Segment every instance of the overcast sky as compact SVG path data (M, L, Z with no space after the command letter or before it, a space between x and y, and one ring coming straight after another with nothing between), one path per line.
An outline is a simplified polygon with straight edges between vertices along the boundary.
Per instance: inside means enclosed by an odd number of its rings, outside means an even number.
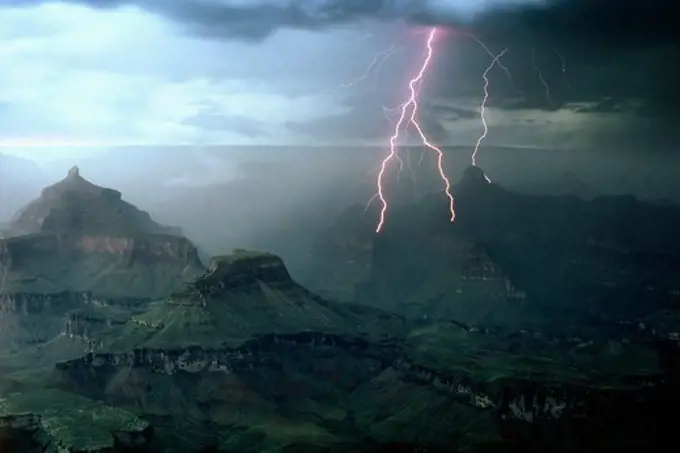
M345 144L386 143L395 113L383 109L396 107L407 92L408 79L419 67L429 26L440 26L432 68L421 88L421 121L440 145L472 145L482 130L477 109L483 93L482 73L492 58L468 33L476 34L494 54L508 48L502 61L513 78L497 67L490 74L488 121L490 128L487 144L534 147L617 148L672 151L678 144L679 27L672 22L671 0L118 0L76 0L70 1L0 0L0 151L40 157L48 151L78 152L77 147L128 144ZM366 73L377 54L385 62Z

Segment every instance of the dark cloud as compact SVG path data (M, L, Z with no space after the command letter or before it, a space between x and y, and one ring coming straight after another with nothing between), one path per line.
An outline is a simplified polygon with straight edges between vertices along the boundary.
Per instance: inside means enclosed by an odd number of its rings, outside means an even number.
M431 2L415 0L123 0L61 0L101 8L133 5L168 18L197 34L218 38L264 39L280 28L320 29L354 22L370 28L365 19L387 21L399 19L412 24L452 25L444 44L445 54L458 55L438 64L448 74L455 74L462 67L466 74L456 74L455 84L446 79L430 90L438 94L477 96L479 92L479 76L489 62L489 56L471 39L463 33L470 32L483 39L495 52L506 46L510 50L504 60L517 76L511 85L495 70L492 103L503 97L523 100L506 108L541 108L554 111L568 102L581 101L599 102L604 98L646 98L649 112L664 111L664 115L675 114L675 106L669 106L668 99L680 96L680 30L676 18L677 0L486 0L484 11L475 0L454 0ZM0 0L0 5L23 6L42 3L47 0ZM552 90L548 98L538 77L539 70ZM412 41L414 36L408 34L394 39ZM563 72L563 63L569 74Z
M284 28L319 30L353 22L374 32L375 22L404 22L411 25L451 25L439 45L435 72L423 88L422 99L482 99L481 75L491 58L467 33L472 33L487 43L492 52L510 49L502 61L512 73L511 81L499 67L492 72L489 105L508 111L568 109L575 114L629 115L633 122L643 118L649 135L661 136L654 126L663 129L668 141L678 140L678 128L670 126L680 115L677 105L680 94L680 31L676 18L677 0L604 0L486 1L493 6L478 12L472 0L427 1L415 0L69 0L75 3L101 8L133 5L170 19L192 33L211 38L261 40ZM292 130L329 139L351 137L362 138L384 137L388 126L379 105L397 106L404 89L405 77L411 73L412 58L421 54L422 36L405 33L405 28L396 25L387 41L411 47L402 57L404 69L381 75L379 90L363 87L361 102L350 103L351 113L343 117L330 117L307 123L288 123ZM436 133L441 120L464 119L478 115L471 111L443 111L439 109L436 120L424 119ZM40 0L0 0L0 5L24 6L44 2ZM241 131L257 132L257 125L242 126ZM348 66L363 58L348 58ZM632 127L627 120L622 122L623 129ZM221 124L220 128L229 128L228 120ZM361 56L376 50L368 47Z
M673 12L678 4L673 0L553 0L546 2L546 6L509 9L493 14L483 15L476 24L477 29L485 31L489 36L495 36L505 40L513 38L518 31L520 36L536 37L543 36L550 37L552 42L563 42L575 40L588 44L606 45L618 47L668 43L678 43L680 39L680 31L676 25Z
M477 2L453 0L436 2L380 0L283 0L276 2L266 0L63 0L99 8L112 8L124 5L133 5L187 24L198 31L213 35L238 36L254 39L266 37L279 28L318 28L370 18L385 20L400 19L424 25L452 25L484 33L497 39L506 41L521 36L549 35L558 40L575 37L585 42L595 40L617 45L637 45L641 42L678 42L680 31L674 19L676 0L523 0L506 0L486 1L487 8L482 11ZM46 2L43 0L0 0L0 4L17 7Z

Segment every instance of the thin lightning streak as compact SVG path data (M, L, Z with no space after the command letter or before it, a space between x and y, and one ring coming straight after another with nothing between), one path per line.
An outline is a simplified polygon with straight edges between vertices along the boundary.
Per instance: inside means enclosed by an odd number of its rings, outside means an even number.
M420 157L418 162L418 166L421 167L424 161L425 157L425 150L421 150Z
M567 74L567 66L565 57L558 51L554 48L552 48L553 51L557 56L560 60L561 64L561 70L563 75L564 81L565 86L569 89L571 89L570 83L569 82L569 78Z
M397 178L399 181L405 168L405 162L397 152L393 158L398 161L399 167L397 174ZM398 111L400 109L396 108L391 109L385 106L382 106L383 113L388 122L391 123L392 119L391 115ZM366 210L368 210L372 202L376 199L378 194L376 193L368 202L366 206ZM409 173L413 173L410 168L410 164L406 164L409 169Z
M414 183L417 183L417 177L413 169L412 164L412 150L409 149L409 150L406 155L406 164L412 179Z
M363 74L356 79L348 83L342 85L338 88L345 89L351 88L368 79L372 75L374 75L376 82L380 71L383 66L389 58L401 51L393 45L388 48L375 54L373 59Z
M399 169L397 173L397 178L400 179L401 177L402 172L403 174L405 164L403 159L400 157L398 153L393 157L397 160L397 161L399 165Z
M476 156L482 142L488 135L488 125L486 119L486 107L489 96L489 80L488 76L491 70L498 64L500 68L500 60L508 50L507 48L495 56L490 64L483 73L482 77L484 81L484 96L480 106L480 117L483 127L483 132L478 139L475 146L471 157L472 165L476 167ZM484 175L488 183L492 182L488 176Z
M390 122L392 121L393 117L394 116L395 116L399 113L401 106L400 106L396 108L390 108L383 105L382 107L383 113L386 119Z
M368 201L365 206L364 213L367 213L371 206L373 202L374 201L379 197L378 193L375 193Z
M397 174L397 178L400 179L403 172L406 167L410 176L415 182L416 176L412 167L411 162L411 156L409 151L406 156L406 160L405 162L397 152L394 157L398 161L399 165L399 169ZM383 105L382 108L383 114L389 123L391 124L393 120L392 116L399 114L403 105L396 108L389 108ZM367 209L369 208L371 203L377 198L377 192L369 201L367 205Z
M514 79L509 69L501 62L497 60L496 65L504 71L512 88L516 91L523 95L524 95L523 91L517 88L514 82ZM465 33L466 36L468 36L481 46L484 50L493 60L496 56L485 43L481 40L475 35L470 33Z
M392 121L391 114L393 113L393 109L391 109L383 105L384 106L381 106L383 114L385 118L388 122L391 122Z
M537 64L536 59L535 49L532 49L532 65L537 74L539 79L545 90L546 99L549 105L552 105L552 100L551 91L549 85L544 77L544 76Z
M382 162L380 171L377 178L377 195L381 202L380 218L376 230L376 234L381 231L385 221L385 217L388 207L388 203L383 190L383 181L387 166L395 157L397 153L397 140L402 126L406 118L408 107L412 108L410 120L416 128L424 144L438 154L438 168L441 176L445 183L445 192L450 201L451 222L455 219L454 200L450 192L450 183L443 170L443 152L438 148L430 143L416 120L417 108L418 108L416 86L422 81L434 53L433 42L437 34L437 28L432 28L429 33L427 43L427 54L418 73L409 83L410 96L406 102L402 105L400 115L395 127L394 132L389 141L389 153Z
M437 167L440 175L445 185L445 193L449 200L450 221L452 222L455 220L454 199L451 193L451 184L443 169L443 151L435 145L431 144L422 130L416 118L418 106L417 101L414 99L412 112L410 120L416 128L425 146L437 153Z

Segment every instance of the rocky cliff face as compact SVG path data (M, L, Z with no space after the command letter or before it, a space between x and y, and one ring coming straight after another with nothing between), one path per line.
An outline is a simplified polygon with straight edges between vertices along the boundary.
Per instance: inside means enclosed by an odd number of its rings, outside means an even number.
M454 448L470 451L507 451L517 445L546 452L576 452L590 445L577 440L564 450L559 435L588 438L587 426L606 426L607 436L618 430L631 445L642 446L651 441L642 430L628 426L634 419L621 419L622 407L635 407L635 420L653 420L668 403L661 362L653 349L613 337L557 337L530 331L507 331L472 327L457 323L438 323L420 327L402 336L384 336L387 330L397 331L398 317L377 310L326 301L293 282L281 260L273 255L239 250L232 255L215 259L205 274L121 326L112 326L116 334L99 335L99 346L84 356L60 362L55 371L62 388L147 414L165 451L196 451L198 446L246 451L284 451L281 445L295 445L302 450L316 448L347 452L359 445L401 443L436 449ZM504 281L481 259L465 274L466 278ZM90 322L81 317L70 324L74 335L98 337ZM537 447L510 435L519 432L544 433L546 441Z
M357 413L357 421L371 430L380 439L384 440L408 418L410 425L403 438L404 442L424 437L437 446L452 441L452 432L445 426L465 426L463 438L453 435L461 448L475 450L473 438L492 445L487 451L508 451L509 443L520 449L534 448L538 451L576 451L587 446L598 451L620 451L611 441L624 436L631 447L643 450L659 443L660 432L649 428L650 424L664 423L658 412L672 403L669 398L673 391L668 387L658 354L649 347L631 344L626 340L561 338L530 332L503 333L453 324L441 324L414 331L407 341L403 358L355 391L353 396L357 408L370 399L371 403ZM640 418L626 420L621 414L632 409ZM605 428L591 432L593 425Z
M87 304L91 302L91 295L87 293L77 293L65 291L51 294L31 293L10 293L0 294L0 356L9 353L18 352L25 348L41 344L59 335L62 330L64 316L68 311ZM2 360L7 363L7 358Z
M66 310L86 304L91 303L91 293L77 293L66 291L51 294L21 293L10 293L0 294L0 313L7 313L27 315L32 314L39 314L62 313Z
M23 369L28 366L49 367L58 361L78 357L89 351L97 349L100 345L99 336L106 331L122 324L148 305L148 301L135 299L115 300L105 300L93 298L90 292L64 292L50 294L22 293L12 293L0 295L0 360L6 369Z
M85 341L92 342L97 342L100 335L108 329L112 329L123 325L129 320L127 313L121 312L116 313L98 312L94 310L85 310L81 309L70 312L64 317L62 335L72 338L79 338Z
M0 239L0 271L5 275L3 293L51 293L66 290L78 292L90 292L101 298L161 298L181 286L183 282L200 274L203 268L198 257L196 249L186 238L166 235L149 235L132 237L67 234L38 233L23 236Z
M64 388L127 407L134 407L154 413L161 433L168 418L188 424L181 431L220 429L240 451L255 451L291 441L307 449L366 443L383 444L397 441L435 448L459 448L482 452L485 445L508 448L508 433L527 432L546 434L540 451L578 451L594 439L601 441L613 436L642 448L653 439L646 438L644 425L669 403L657 357L652 350L618 341L550 338L538 333L505 334L456 325L441 325L412 333L404 347L394 342L381 345L357 338L309 332L290 335L265 335L232 348L208 349L199 346L171 349L143 349L114 353L92 353L56 366ZM605 426L584 444L577 439L592 425ZM576 436L571 448L561 449L561 436ZM207 430L201 439L202 445L227 446L216 437L206 444ZM176 433L176 442L191 442L186 432ZM636 416L623 420L621 414L632 407ZM186 413L191 413L195 421L188 423ZM276 430L260 426L279 425ZM293 434L304 427L306 434ZM625 425L639 420L640 426ZM286 429L285 438L277 429Z
M309 332L289 335L266 335L245 343L237 347L224 347L220 349L209 349L198 346L180 348L152 349L137 349L125 352L98 352L88 354L81 358L57 364L57 367L65 381L75 380L75 388L98 387L100 392L104 392L108 381L121 369L132 369L154 374L169 375L212 373L230 374L238 371L245 372L256 367L270 367L278 361L280 356L287 351L312 357L326 357L347 354L375 360L381 370L395 362L397 349L393 345L372 343L360 338L328 335Z

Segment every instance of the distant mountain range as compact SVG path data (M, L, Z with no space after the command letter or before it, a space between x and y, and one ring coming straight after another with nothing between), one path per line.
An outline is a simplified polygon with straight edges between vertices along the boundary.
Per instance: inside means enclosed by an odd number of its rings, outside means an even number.
M568 311L584 316L632 317L670 306L680 307L678 274L680 270L680 207L643 202L632 196L598 197L588 201L572 196L542 196L517 194L485 181L482 170L471 166L453 190L457 215L454 223L450 223L447 198L442 194L434 194L414 203L388 211L386 226L380 234L375 235L376 207L367 212L360 205L351 208L330 228L316 238L302 281L315 290L337 291L338 297L354 298L415 317L422 316L451 317L469 322L508 322L516 308L531 305L558 318ZM486 306L495 297L497 301Z
M88 157L56 160L40 166L27 160L4 156L0 166L0 221L5 220L21 206L38 196L41 188L60 178L74 163L95 183L120 190L128 201L151 213L162 223L181 226L190 238L212 254L225 253L238 246L270 251L282 255L295 275L300 267L298 253L310 245L310 239L332 223L348 205L366 202L374 194L377 164L385 151L378 147L364 149L268 147L205 148L177 147L131 147L110 150ZM622 165L618 156L608 161L602 156L592 158L584 152L573 157L565 152L546 153L538 150L496 149L486 149L482 160L495 164L488 169L491 177L513 192L531 194L574 195L589 199L605 193L639 193L639 181L644 178L651 190L673 200L673 189L661 190L668 185L672 164L664 173L645 179L644 175L653 173L658 164L628 160ZM407 166L399 175L394 171L385 183L393 206L413 203L430 193L441 190L433 160L426 155L420 163L421 148L401 149ZM469 161L467 150L452 150L445 161L451 181L457 180ZM657 198L646 193L647 199ZM412 154L409 166L407 156Z

